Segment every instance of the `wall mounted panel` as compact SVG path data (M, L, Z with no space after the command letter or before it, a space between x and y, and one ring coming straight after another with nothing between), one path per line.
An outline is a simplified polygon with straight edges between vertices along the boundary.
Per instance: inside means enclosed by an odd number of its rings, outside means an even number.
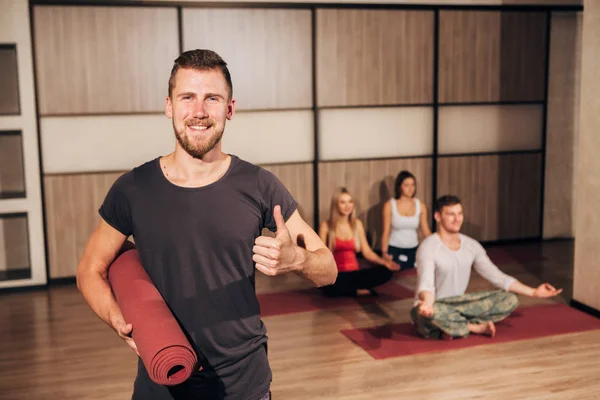
M174 150L175 140L171 121L163 115L137 115L133 116L90 116L68 117L43 117L40 121L44 173L60 173L102 171L121 171L128 170L158 156L167 154Z
M508 155L498 155L451 157L443 157L438 160L438 196L453 194L461 197L465 217L462 232L480 241L489 241L537 237L541 234L540 229L541 176L542 160L541 154L512 154Z
M98 212L106 194L113 183L122 173L111 173L79 174L49 175L44 176L47 241L49 260L49 273L51 279L75 276L76 270L88 240L91 234L100 220Z
M255 112L240 112L235 114L233 119L227 123L223 138L223 151L236 155L251 162L259 164L267 164L312 161L314 157L314 130L313 111L277 111Z
M545 88L546 12L512 12L457 10L442 10L440 14L439 37L439 101L443 103L468 102L523 101L543 101Z
M0 199L21 197L25 197L25 178L23 152L22 134L18 131L0 131Z
M29 242L27 214L7 215L0 214L0 281L4 281L18 279L26 279L31 277L31 270L29 254Z
M313 163L295 163L291 164L276 165L278 164L263 165L262 167L270 171L275 174L289 191L298 203L298 210L303 219L311 226L313 225L314 206L313 187L314 189L313 174Z
M15 45L0 45L0 89L0 115L15 115L20 113L19 89L18 80L17 49Z
M319 9L317 13L317 94L319 106L423 104L433 102L434 12L430 11L399 10Z
M538 150L542 148L543 132L543 105L496 105L474 106L444 106L439 108L438 147L439 154L454 154L484 152L495 152L521 150Z
M129 113L158 112L163 111L171 67L179 52L177 13L175 8L102 7L35 6L34 11L35 53L40 115Z
M321 160L352 159L429 155L433 153L433 108L429 107L381 107L383 108L327 109L319 111L319 148Z
M234 95L238 102L237 109L259 109L308 108L312 107L312 71L311 12L307 10L263 9L199 9L184 8L183 13L183 36L184 50L199 48L213 49L226 61L232 76Z
M552 16L549 67L548 108L547 123L544 208L543 238L566 237L573 237L575 233L575 207L577 194L575 188L576 156L579 132L579 126L582 13L566 13L554 12Z

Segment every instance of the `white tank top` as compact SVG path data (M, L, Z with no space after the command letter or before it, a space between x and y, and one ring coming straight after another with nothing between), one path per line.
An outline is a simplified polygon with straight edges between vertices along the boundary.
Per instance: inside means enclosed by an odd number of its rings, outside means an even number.
M413 248L418 246L419 242L417 232L420 222L421 207L419 199L414 199L416 208L416 213L412 216L401 216L398 212L396 199L392 198L391 200L392 209L391 230L388 245L400 248Z

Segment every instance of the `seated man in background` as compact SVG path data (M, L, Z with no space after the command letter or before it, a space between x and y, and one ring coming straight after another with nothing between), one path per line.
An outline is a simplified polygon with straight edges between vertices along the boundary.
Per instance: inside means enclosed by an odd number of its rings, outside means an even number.
M485 249L475 240L459 232L463 222L463 212L460 198L450 195L446 195L437 199L434 205L434 217L438 225L438 231L423 241L417 253L417 268L418 276L416 304L411 311L411 316L419 334L426 338L445 338L466 337L471 333L494 336L496 331L494 323L506 318L519 304L518 294L534 297L545 298L555 296L563 291L545 283L535 288L526 285L500 271L487 255ZM484 278L500 290L464 294L469 282L472 266Z

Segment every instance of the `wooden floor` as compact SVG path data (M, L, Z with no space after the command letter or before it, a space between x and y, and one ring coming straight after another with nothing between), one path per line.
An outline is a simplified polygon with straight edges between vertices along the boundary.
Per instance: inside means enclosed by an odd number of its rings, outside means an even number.
M272 386L274 399L524 399L600 399L600 330L499 344L439 353L375 360L340 333L342 329L373 326L391 322L407 322L412 299L401 301L264 318L270 340L269 351L274 378ZM0 399L130 399L137 358L114 333L92 314L73 284L40 291L0 295ZM573 241L505 247L508 251L523 249L543 255L547 260L502 265L502 269L531 286L547 280L566 289L562 296L551 301L568 303L572 293ZM305 282L294 276L270 278L257 274L257 292L282 291L306 286ZM474 275L469 290L477 290L489 287L480 277ZM415 277L403 277L398 282L413 288ZM550 302L521 298L522 306Z

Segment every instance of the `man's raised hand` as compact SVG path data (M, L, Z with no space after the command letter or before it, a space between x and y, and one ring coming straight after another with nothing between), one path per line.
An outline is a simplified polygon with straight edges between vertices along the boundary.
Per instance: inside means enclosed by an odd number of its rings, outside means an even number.
M286 225L281 211L281 207L278 205L274 207L273 215L277 228L276 235L274 238L265 236L261 236L256 239L253 249L253 260L256 264L257 269L267 275L274 276L289 272L300 270L306 257L306 250L296 246Z

